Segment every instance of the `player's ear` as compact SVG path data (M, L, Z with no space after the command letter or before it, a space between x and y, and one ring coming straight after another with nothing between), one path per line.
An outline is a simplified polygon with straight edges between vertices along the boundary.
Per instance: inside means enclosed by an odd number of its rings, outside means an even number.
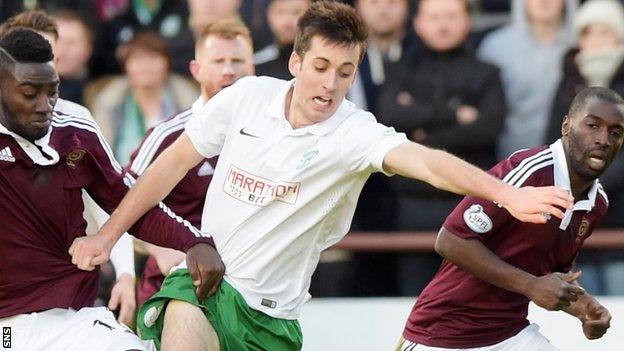
M294 76L292 77L297 77L299 69L300 70L301 69L302 59L295 51L293 51L289 59L288 66L290 73Z
M198 64L197 60L191 60L189 63L189 70L192 75L196 81L200 81L199 76L199 62Z
M570 119L568 115L567 114L564 118L561 128L561 130L562 136L566 136L569 134L570 126Z

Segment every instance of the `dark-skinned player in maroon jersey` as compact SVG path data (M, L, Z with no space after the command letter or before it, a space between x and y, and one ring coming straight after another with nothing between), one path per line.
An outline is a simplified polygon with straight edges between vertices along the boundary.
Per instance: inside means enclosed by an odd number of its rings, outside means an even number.
M404 340L400 343L399 350L443 350L447 349L544 351L557 350L539 331L539 327L526 319L529 301L548 310L562 310L580 319L585 336L589 339L601 338L609 327L611 318L609 311L579 285L577 280L581 273L572 271L574 261L584 241L607 210L608 202L598 178L607 168L622 146L624 131L624 100L616 93L606 88L592 87L582 91L576 96L562 125L562 138L553 144L517 152L491 169L490 173L515 186L539 186L554 185L569 190L575 199L574 210L567 210L563 219L553 217L545 224L522 223L494 203L466 196L445 221L436 241L436 251L444 257L443 263L436 275L420 296L409 317L403 333Z
M132 180L124 175L95 123L52 110L58 96L59 79L52 62L53 56L49 42L32 30L16 29L0 38L0 200L1 226L0 233L0 326L11 330L11 348L18 350L145 350L136 336L116 321L111 312L104 308L92 308L98 287L98 270L80 270L72 262L70 246L75 239L85 235L86 223L83 218L82 188L86 190L103 209L112 211L127 191ZM219 281L223 273L223 266L213 247L212 238L204 235L164 206L152 208L130 232L148 242L185 251L203 291L208 291Z

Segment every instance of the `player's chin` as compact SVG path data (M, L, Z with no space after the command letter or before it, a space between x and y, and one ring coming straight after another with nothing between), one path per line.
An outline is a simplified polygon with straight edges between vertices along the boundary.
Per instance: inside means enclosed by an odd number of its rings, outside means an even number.
M29 140L37 140L45 136L47 133L49 126L50 125L43 125L41 126L30 126L30 128L27 128L26 133L28 135L24 136Z

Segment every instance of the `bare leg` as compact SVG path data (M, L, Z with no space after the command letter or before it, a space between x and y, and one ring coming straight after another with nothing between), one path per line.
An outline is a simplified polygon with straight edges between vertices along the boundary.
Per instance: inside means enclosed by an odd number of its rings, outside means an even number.
M218 337L214 329L200 308L186 302L177 300L171 300L168 305L165 312L164 325L161 340L162 340L161 351L219 351L220 349Z

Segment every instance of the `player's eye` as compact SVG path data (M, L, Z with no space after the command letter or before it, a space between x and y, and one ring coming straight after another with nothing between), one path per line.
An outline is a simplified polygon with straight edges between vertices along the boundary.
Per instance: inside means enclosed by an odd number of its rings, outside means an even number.
M586 125L590 128L592 129L596 129L598 127L596 123L590 122L589 121Z
M348 78L352 75L351 72L340 72L340 76L343 78Z

